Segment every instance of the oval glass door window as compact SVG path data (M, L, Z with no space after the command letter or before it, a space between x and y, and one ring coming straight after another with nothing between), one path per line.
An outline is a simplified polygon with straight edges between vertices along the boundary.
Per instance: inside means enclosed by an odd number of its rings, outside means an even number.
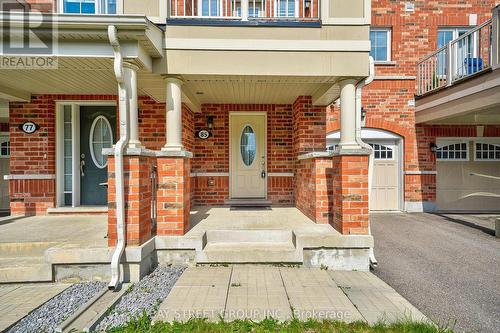
M241 155L243 162L247 166L251 166L255 159L256 155L256 136L254 131L251 126L247 125L243 130L241 136L240 145Z
M91 156L94 163L98 168L102 169L107 166L107 157L102 154L102 148L111 148L113 143L112 130L111 126L107 118L103 116L98 116L93 121L90 133L89 140Z

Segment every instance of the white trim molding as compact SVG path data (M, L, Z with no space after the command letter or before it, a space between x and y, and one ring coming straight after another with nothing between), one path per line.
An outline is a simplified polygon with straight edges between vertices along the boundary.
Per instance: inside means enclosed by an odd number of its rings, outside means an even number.
M416 76L375 76L374 80L416 80Z
M293 177L296 175L292 172L269 172L268 175L268 177Z
M437 171L405 171L404 174L407 175L437 175Z
M12 174L10 175L4 175L4 180L49 180L56 179L56 175L52 174Z
M229 172L193 172L189 175L192 177L229 177Z

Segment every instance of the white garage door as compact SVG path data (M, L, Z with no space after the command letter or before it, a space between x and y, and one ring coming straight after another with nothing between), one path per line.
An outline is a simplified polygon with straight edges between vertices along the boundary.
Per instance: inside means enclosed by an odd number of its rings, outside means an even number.
M500 211L500 181L491 177L500 177L500 138L474 138L456 139L444 138L437 141L438 148L436 153L437 163L437 202L438 210L445 211L466 211L479 212Z
M398 148L395 142L367 142L372 146L374 157L372 182L372 186L370 200L370 209L373 211L392 211L399 210L399 177Z

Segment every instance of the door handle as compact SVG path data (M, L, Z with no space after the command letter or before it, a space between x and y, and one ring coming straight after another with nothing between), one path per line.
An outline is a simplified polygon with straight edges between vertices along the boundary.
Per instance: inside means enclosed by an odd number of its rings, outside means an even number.
M84 171L85 161L83 160L81 160L80 165L80 172L82 177L86 176L85 175Z

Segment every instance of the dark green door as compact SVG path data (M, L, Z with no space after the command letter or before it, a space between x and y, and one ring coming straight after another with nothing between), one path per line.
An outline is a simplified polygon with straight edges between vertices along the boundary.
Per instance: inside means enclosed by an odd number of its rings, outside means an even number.
M81 205L107 205L107 157L102 154L102 149L111 147L116 141L116 108L113 106L82 106L80 109L80 155L81 199Z

